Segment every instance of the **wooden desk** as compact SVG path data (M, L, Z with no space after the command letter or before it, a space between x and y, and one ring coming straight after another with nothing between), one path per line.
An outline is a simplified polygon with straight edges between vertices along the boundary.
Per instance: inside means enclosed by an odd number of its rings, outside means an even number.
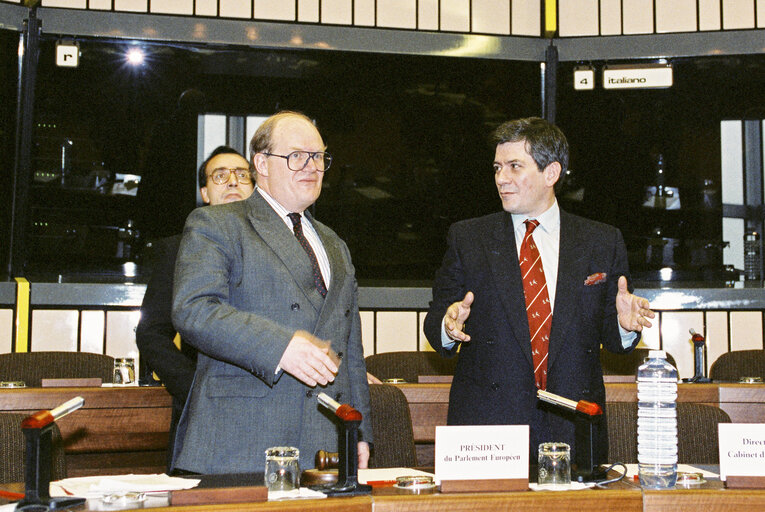
M725 383L711 383L707 384L678 384L678 401L706 404L721 407L735 423L757 423L765 421L765 384L754 385ZM418 458L418 466L433 466L433 444L435 440L435 426L446 424L450 384L396 384L405 394L409 403ZM606 383L606 402L637 402L636 383Z
M126 387L122 388L50 388L0 389L0 411L30 413L42 409L49 409L75 396L81 395L86 399L83 409L62 419L59 423L66 444L67 464L70 476L82 476L95 474L150 473L162 472L165 468L167 439L171 412L171 397L163 387ZM401 384L397 385L405 394L409 403L418 455L418 466L433 466L435 427L446 423L450 384ZM765 421L765 385L725 384L679 384L679 400L719 406L729 414L734 422L748 423ZM636 385L632 383L607 383L606 388L608 402L636 402Z
M167 448L171 411L171 397L163 387L109 387L105 388L40 388L0 389L0 411L28 414L43 409L50 409L76 396L82 396L85 400L83 408L57 421L65 445L68 474L71 477L101 474L160 473L165 471Z
M419 495L391 488L376 488L371 496L288 501L194 506L167 507L164 498L149 498L144 507L160 512L216 511L289 512L303 510L314 510L320 512L414 512L436 511L493 512L499 510L528 511L546 510L565 511L597 510L627 512L697 512L701 511L728 512L759 512L765 509L765 490L726 490L721 482L714 480L692 489L679 488L659 491L643 490L637 483L623 482L609 485L608 489L561 492L550 492L478 493L445 495L437 492ZM0 489L23 493L23 484L1 484ZM92 502L89 507L75 509L79 511L99 510L98 502ZM0 504L7 502L0 498Z

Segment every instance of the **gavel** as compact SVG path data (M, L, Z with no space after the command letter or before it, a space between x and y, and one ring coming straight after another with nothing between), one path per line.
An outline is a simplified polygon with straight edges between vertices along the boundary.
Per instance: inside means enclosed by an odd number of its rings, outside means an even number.
M323 450L318 450L315 456L315 466L317 470L337 469L339 465L339 452L330 452Z

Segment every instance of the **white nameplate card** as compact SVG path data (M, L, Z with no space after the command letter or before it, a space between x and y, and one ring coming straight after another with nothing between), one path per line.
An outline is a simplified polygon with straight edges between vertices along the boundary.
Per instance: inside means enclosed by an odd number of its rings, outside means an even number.
M765 477L765 424L742 424L718 423L720 460L720 480L727 480L730 487L731 480L737 477L755 477L746 479L751 482L759 479L756 477ZM763 484L765 484L765 478L763 478Z
M441 482L442 492L453 492L528 489L529 465L529 425L484 425L482 426L437 426L435 438L435 470L436 480Z

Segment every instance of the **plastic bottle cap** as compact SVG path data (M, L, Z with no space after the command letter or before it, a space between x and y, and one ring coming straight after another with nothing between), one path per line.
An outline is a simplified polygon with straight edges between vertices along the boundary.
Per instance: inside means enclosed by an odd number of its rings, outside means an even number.
M651 358L657 358L666 359L666 352L663 350L650 350L649 353L648 357Z

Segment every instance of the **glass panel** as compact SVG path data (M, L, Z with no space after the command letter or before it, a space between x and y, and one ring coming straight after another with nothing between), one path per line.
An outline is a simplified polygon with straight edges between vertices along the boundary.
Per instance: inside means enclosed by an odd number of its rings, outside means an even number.
M539 113L539 68L537 63L323 51L283 51L159 44L133 44L121 41L79 39L82 61L77 69L57 68L53 61L53 39L42 42L35 117L36 125L28 267L32 273L77 273L122 272L124 261L141 261L141 248L149 241L181 232L186 217L196 205L196 177L200 114L247 119L285 108L299 110L314 118L335 160L315 209L315 215L348 241L360 279L431 279L445 251L445 231L453 221L498 210L491 168L493 151L486 141L491 130L504 119Z

